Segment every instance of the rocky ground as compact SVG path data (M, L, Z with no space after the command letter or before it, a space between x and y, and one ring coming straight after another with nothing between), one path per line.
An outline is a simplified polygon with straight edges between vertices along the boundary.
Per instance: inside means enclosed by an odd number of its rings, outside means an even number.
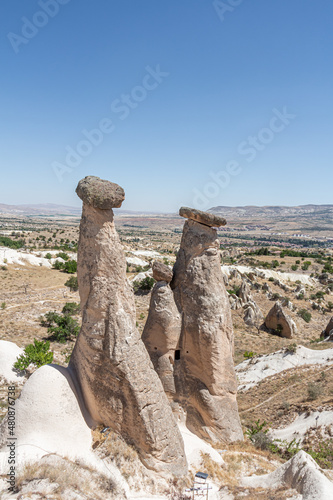
M229 291L231 304L235 303L235 296L243 300L232 311L235 340L235 364L246 363L260 367L260 380L249 389L240 391L238 395L239 410L244 434L257 423L267 423L262 429L274 438L274 432L288 427L298 418L308 418L297 438L302 441L300 447L313 455L330 478L333 465L332 427L333 417L333 365L328 360L320 364L298 365L267 376L261 376L275 364L274 357L262 362L260 356L286 349L291 360L298 355L296 345L318 351L332 349L333 345L320 338L332 315L333 295L330 278L320 282L316 277L321 273L323 265L310 258L311 263L307 271L301 270L302 260L298 257L279 257L279 252L272 248L273 256L248 257L248 248L227 249L222 264L237 268L224 278ZM23 348L35 340L48 339L47 328L40 325L40 316L50 311L60 312L67 302L79 302L78 292L71 292L65 284L69 277L67 273L43 266L11 264L3 260L0 264L0 339L12 342ZM275 470L293 456L296 447L287 448L294 437L292 430L284 433L285 446L274 452L264 443L249 439L249 431L244 443L233 445L216 445L225 463L223 467L217 466L209 457L203 454L201 467L206 469L216 487L221 488L222 498L241 498L286 499L308 498L289 486L277 483L262 487L241 483L241 479L252 474L261 475ZM69 462L52 465L46 460L39 467L38 471L30 468L21 473L19 498L44 498L33 494L40 489L49 498L112 498L112 485L96 476L93 489L87 487L90 471ZM108 459L120 468L124 477L135 491L135 483L144 484L146 492L160 498L178 499L193 479L189 476L186 484L161 482L154 475L145 473L133 449L114 439L110 445L111 435L107 439L98 431L94 434L95 453ZM168 244L155 234L134 242L128 234L122 239L128 258L141 258L140 264L129 264L127 276L131 280L140 272L146 272L154 257L172 265L175 259L176 239ZM278 299L282 303L284 311L297 326L292 338L284 338L262 326L265 318ZM138 330L142 333L147 317L151 292L140 288L135 295ZM252 299L262 314L262 320L250 326L243 321L248 297L239 297L240 289L245 282ZM65 343L51 342L55 363L66 366L75 339ZM260 273L246 273L241 266L253 266L252 258L266 265L276 259L279 264L273 269L279 273L278 278L266 278L260 272L260 263L254 266ZM3 378L0 384L0 419L7 411L7 384ZM61 229L66 240L75 241L77 228ZM76 481L59 484L60 470L66 471L66 477L73 477L74 468ZM303 309L312 315L308 323L299 314ZM294 272L300 279L285 279L284 274ZM144 498L142 489L138 488L136 498ZM53 476L48 475L51 465L54 472ZM291 266L298 266L296 272ZM80 316L73 316L79 322ZM306 275L306 283L301 282Z

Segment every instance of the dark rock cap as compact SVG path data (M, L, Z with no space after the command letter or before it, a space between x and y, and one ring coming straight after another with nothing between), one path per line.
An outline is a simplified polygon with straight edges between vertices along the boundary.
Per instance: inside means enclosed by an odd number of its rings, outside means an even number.
M80 180L76 189L76 193L82 201L95 208L106 210L114 208L119 208L125 198L125 191L118 185L109 181L100 179L99 177L93 176L88 176L81 180Z
M171 282L171 281L173 277L173 271L165 264L159 261L154 261L152 268L153 272L153 278L157 281L166 281L167 283Z
M227 221L223 217L207 212L202 211L187 207L181 207L179 211L179 215L186 218L191 219L202 224L212 227L218 227L226 225Z

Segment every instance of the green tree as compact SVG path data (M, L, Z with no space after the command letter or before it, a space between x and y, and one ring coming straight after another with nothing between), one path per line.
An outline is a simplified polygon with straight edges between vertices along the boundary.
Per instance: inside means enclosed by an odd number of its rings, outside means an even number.
M34 343L27 346L24 350L24 354L20 355L17 360L14 364L14 368L20 371L24 370L31 364L35 364L38 368L43 365L52 363L53 359L53 352L49 351L50 346L50 342L48 341L45 342L34 339Z
M77 277L72 276L65 282L65 286L69 287L71 291L77 291L78 289L78 281Z

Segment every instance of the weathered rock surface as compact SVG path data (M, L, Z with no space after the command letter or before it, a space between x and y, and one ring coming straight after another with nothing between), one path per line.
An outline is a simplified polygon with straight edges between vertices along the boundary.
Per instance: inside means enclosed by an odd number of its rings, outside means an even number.
M226 225L226 220L222 217L209 212L206 212L187 207L181 207L179 211L179 215L186 218L193 220L205 225L212 227L218 227Z
M173 293L169 285L164 280L156 283L152 291L149 312L142 336L142 339L149 353L155 369L160 377L165 391L169 398L173 396L176 392L174 376L174 368L175 352L179 343L182 322L181 315L176 306Z
M156 367L160 359L164 360L163 352L157 342L158 337L166 343L165 337L170 337L171 347L168 352L170 363L173 367L174 386L173 407L179 406L185 411L187 427L197 435L214 440L233 441L243 439L237 408L236 395L237 386L233 363L233 333L229 300L225 289L220 265L219 246L216 230L189 219L185 224L180 248L174 270L174 277L171 283L177 308L182 313L182 319L173 331L174 335L170 335L158 316L164 314L163 305L160 301L160 310L156 312L156 296L163 290L156 285L153 293L150 314L143 336L144 341ZM162 325L162 330L157 329ZM172 303L171 297L168 303Z
M272 330L278 331L282 337L288 338L292 338L297 331L296 326L294 322L284 311L280 303L276 302L269 312L265 319L265 323L266 327Z
M332 316L325 330L323 331L324 337L332 337L333 339L333 318Z
M252 299L251 295L251 291L250 288L248 284L245 280L243 280L238 294L239 298L243 301L244 304L250 302L248 301Z
M153 264L152 268L153 272L153 278L157 281L164 281L168 283L172 281L173 276L173 272L171 268L170 270L170 267L163 263L159 261L154 261Z
M186 470L186 461L182 439L161 382L153 367L146 349L135 326L135 310L134 297L130 286L126 278L126 259L117 233L115 229L112 210L100 209L84 202L81 222L78 255L78 276L82 315L82 326L70 362L70 367L82 391L85 403L92 417L96 422L110 427L136 446L145 465L156 470L182 475ZM114 203L112 191L109 199L103 198L103 207Z
M249 326L254 326L258 328L260 327L262 323L264 318L262 313L255 301L251 300L250 300L245 304L244 309L244 322Z
M124 190L118 185L109 181L103 180L95 176L87 176L79 182L77 187L76 192L80 199L85 203L95 208L103 210L107 210L120 207L125 198Z
M241 301L237 295L231 294L230 294L228 298L229 298L229 302L230 304L231 310L237 310L243 307L242 301Z

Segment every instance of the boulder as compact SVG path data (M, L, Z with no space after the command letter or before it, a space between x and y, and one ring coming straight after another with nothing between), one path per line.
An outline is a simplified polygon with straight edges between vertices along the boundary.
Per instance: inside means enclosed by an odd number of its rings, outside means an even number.
M179 211L179 215L181 216L211 227L218 227L226 225L226 220L220 216L214 214L209 212L206 212L187 207L181 207Z
M164 281L168 283L172 281L173 276L173 272L171 268L167 265L159 261L154 261L153 264L152 268L153 272L153 278L157 281Z
M266 317L265 322L265 326L269 329L276 331L283 337L288 338L292 338L297 332L296 326L294 322L284 311L279 301L277 301L271 309Z
M122 204L125 198L124 190L118 185L109 181L100 179L99 177L93 176L87 176L79 182L76 191L77 194L82 201L89 206L103 210L109 210L113 208L119 208Z
M121 434L125 439L136 447L144 464L148 467L158 471L180 475L187 470L183 441L161 382L151 362L136 326L134 296L130 285L126 277L126 260L120 240L115 228L112 210L96 208L95 202L99 195L92 190L93 198L87 195L88 202L84 201L83 206L78 249L78 277L82 316L82 326L72 354L69 367L83 396L85 404L93 420L98 424L102 424ZM104 207L114 205L114 190L107 181L105 190L98 181L101 190Z

